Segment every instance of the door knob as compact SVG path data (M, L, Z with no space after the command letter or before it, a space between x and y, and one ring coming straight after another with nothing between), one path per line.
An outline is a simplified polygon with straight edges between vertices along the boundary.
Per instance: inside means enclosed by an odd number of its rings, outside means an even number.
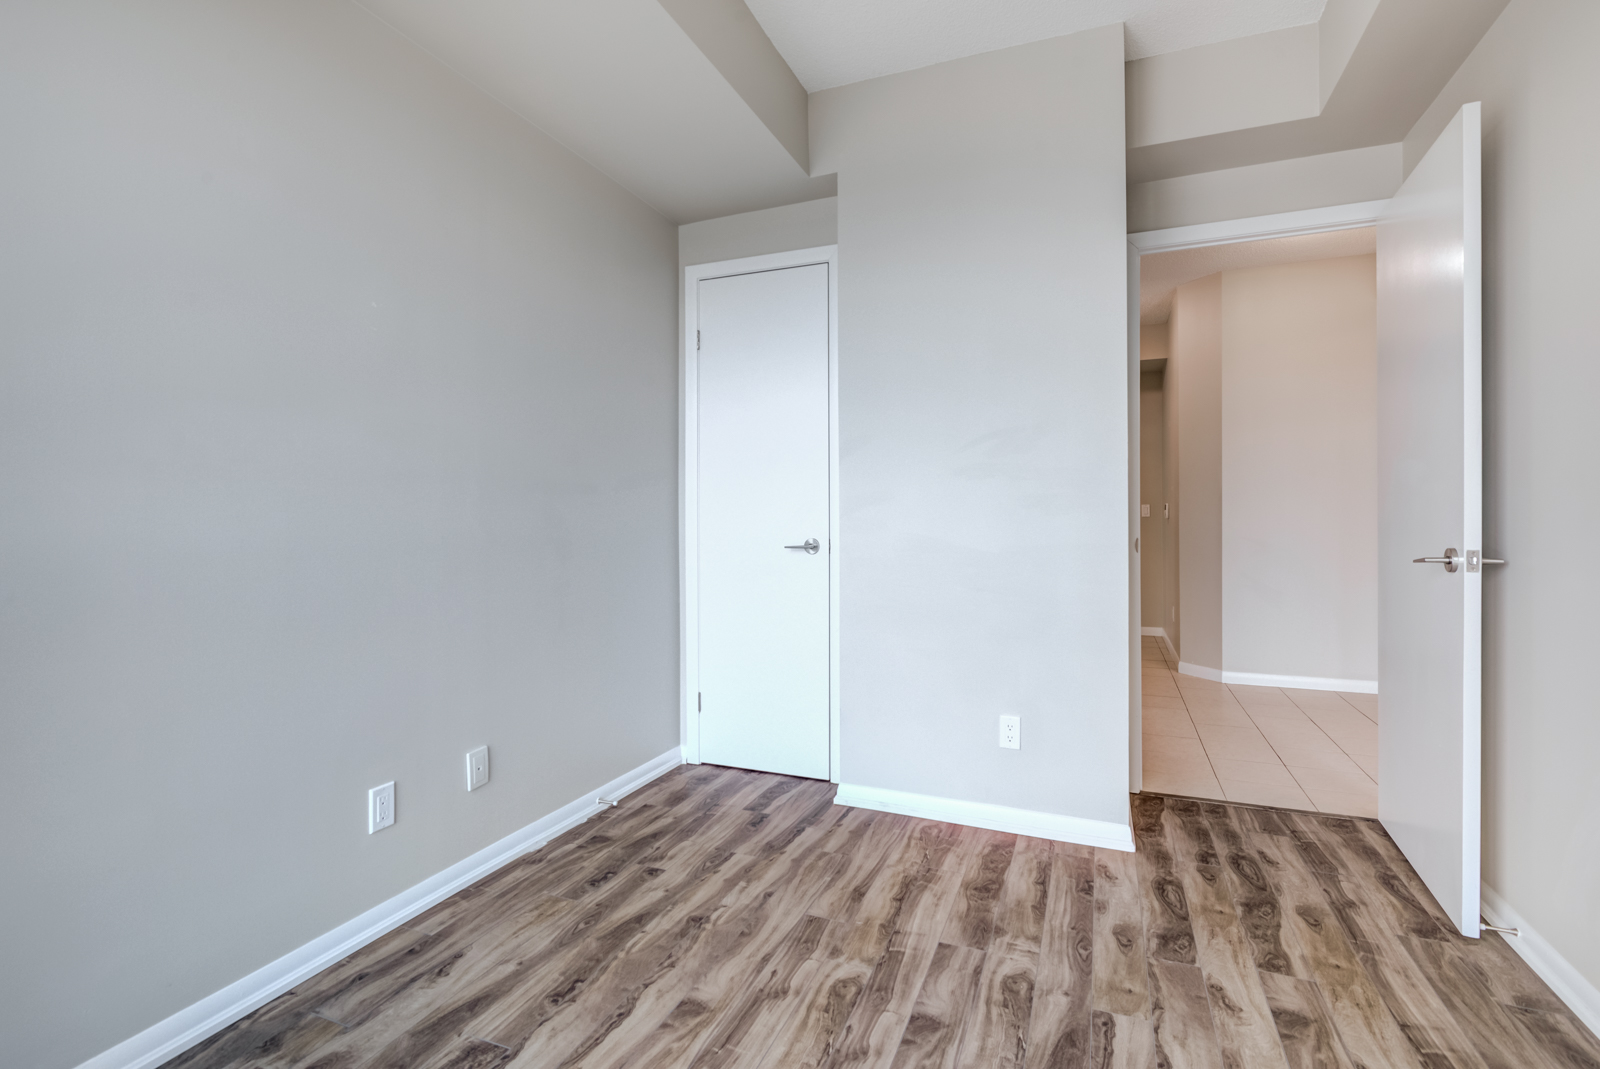
M820 544L816 538L809 538L804 543L797 545L787 545L782 548L789 549L800 549L805 551L806 553L814 555L818 553L820 549Z

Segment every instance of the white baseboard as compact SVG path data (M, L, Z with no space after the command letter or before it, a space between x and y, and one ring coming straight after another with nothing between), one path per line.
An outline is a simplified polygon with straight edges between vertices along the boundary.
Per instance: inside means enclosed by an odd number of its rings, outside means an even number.
M1486 882L1481 887L1481 912L1492 925L1519 929L1520 935L1506 937L1507 944L1515 950L1566 1005L1596 1034L1600 1036L1600 990L1567 961L1560 953L1543 938Z
M1179 673L1194 676L1216 682L1223 682L1223 673L1219 670L1186 662L1180 660L1178 666Z
M1342 691L1348 693L1378 694L1378 681L1329 677L1314 677L1226 671L1179 661L1179 673L1228 684L1333 691Z
M146 1069L157 1066L236 1021L311 976L486 875L538 847L606 808L596 798L619 799L683 763L681 748L677 747L580 797L248 975L79 1065L78 1069Z
M1146 636L1159 637L1168 653L1176 660L1178 656L1176 649L1169 636L1163 627L1141 627L1141 634Z
M1134 851L1131 823L1117 823L1034 811L987 803L974 802L850 784L839 784L834 804L901 814L921 818L1096 847Z

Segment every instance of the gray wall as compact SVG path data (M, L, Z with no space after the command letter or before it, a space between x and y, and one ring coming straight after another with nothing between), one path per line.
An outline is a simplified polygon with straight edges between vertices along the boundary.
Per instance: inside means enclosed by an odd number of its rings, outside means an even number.
M1512 562L1484 579L1484 879L1595 986L1600 979L1600 778L1593 773L1600 731L1589 667L1600 639L1600 625L1589 607L1600 601L1600 574L1574 553L1600 525L1600 500L1591 491L1600 442L1594 399L1600 395L1600 355L1589 313L1600 284L1600 214L1595 203L1595 175L1600 173L1600 140L1593 135L1600 80L1594 45L1600 40L1600 7L1589 0L1513 0L1405 142L1408 165L1414 165L1463 102L1482 100L1484 140L1485 418L1485 552Z
M73 1066L677 743L675 229L587 165L478 93L352 4L294 0L12 0L0 12L0 525L0 837L6 922L0 929L0 1063L33 1069ZM368 837L364 794L389 778L398 782L397 825ZM493 781L470 796L462 787L464 751L490 744Z
M842 776L845 782L1118 822L1127 821L1129 608L1128 423L1122 30L1113 26L817 93L811 98L814 169L839 173L842 666ZM1022 749L997 747L997 715L1021 715Z
M1181 636L1177 649L1183 662L1220 670L1223 666L1222 605L1222 432L1221 277L1219 273L1179 287L1174 293L1169 329L1169 359L1166 378L1169 410L1176 412L1175 439L1178 498L1182 506L1180 524L1176 532L1179 562L1177 574Z
M678 228L679 266L717 262L724 260L831 245L837 243L837 197L827 198L685 224Z

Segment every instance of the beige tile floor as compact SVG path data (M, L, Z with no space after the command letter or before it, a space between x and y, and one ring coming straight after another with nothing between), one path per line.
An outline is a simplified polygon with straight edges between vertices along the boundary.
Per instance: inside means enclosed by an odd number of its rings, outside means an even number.
M1367 817L1377 817L1378 700L1376 695L1222 684L1177 672L1177 663L1158 637L1143 638L1143 787L1150 791Z

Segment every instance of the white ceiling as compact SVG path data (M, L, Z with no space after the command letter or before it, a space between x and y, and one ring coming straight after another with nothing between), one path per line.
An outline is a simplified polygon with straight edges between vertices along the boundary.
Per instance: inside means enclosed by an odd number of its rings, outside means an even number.
M1375 253L1375 227L1362 227L1316 234L1200 247L1146 255L1140 258L1140 300L1142 324L1166 323L1170 315L1173 291L1179 286L1218 272Z
M816 91L976 54L1072 33L1124 21L1128 60L1319 21L1327 0L747 0L749 7L808 92Z

